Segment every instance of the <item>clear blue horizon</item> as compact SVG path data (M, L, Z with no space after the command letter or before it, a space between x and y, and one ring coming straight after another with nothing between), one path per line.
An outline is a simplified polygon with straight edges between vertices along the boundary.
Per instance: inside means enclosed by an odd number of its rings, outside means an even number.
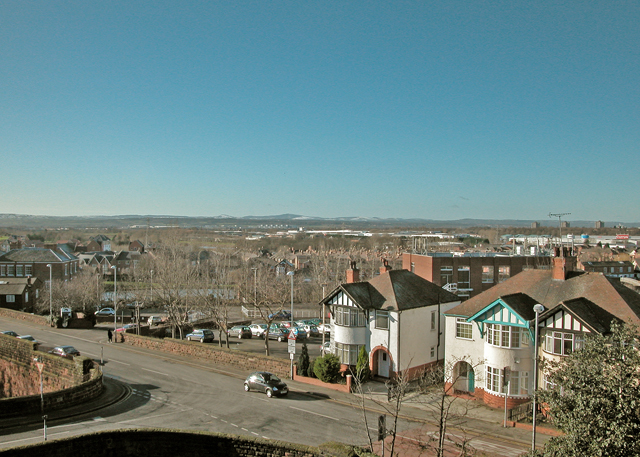
M637 2L477 1L319 2L300 1L12 2L0 2L0 149L3 162L1 213L65 216L143 214L190 216L297 214L329 218L347 216L449 220L469 218L544 220L550 213L571 212L567 220L637 221L640 130L640 6Z

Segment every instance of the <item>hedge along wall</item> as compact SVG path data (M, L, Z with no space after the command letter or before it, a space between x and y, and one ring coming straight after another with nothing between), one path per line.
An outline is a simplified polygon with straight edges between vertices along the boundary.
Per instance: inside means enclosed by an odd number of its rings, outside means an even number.
M140 336L127 332L124 336L124 344L160 351L177 355L194 357L211 361L216 364L230 365L248 371L252 371L257 369L272 372L282 378L290 378L290 361L258 354L218 347L210 345L166 338L162 339Z
M318 457L326 454L314 447L285 443L277 441L257 439L211 433L186 432L159 430L137 429L100 432L24 446L9 449L0 453L18 457L25 456L44 455L51 457L88 456L97 457L126 456L147 457L204 456L220 457L224 456L251 457Z
M103 392L102 375L93 361L86 357L77 357L72 360L37 351L35 343L0 334L0 415L7 416L40 412L41 408L40 387L40 375L34 359L38 358L44 365L42 374L45 411L71 406L96 397Z

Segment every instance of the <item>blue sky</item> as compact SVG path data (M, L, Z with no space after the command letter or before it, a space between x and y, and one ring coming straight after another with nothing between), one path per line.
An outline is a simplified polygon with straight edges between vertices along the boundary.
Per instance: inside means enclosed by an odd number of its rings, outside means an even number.
M303 1L0 1L0 155L2 162L0 213L51 215L109 215L132 214L192 216L298 214L325 217L353 216L446 219L481 218L544 220L549 213L570 212L566 219L637 221L640 198L640 4L636 1L395 1L391 2Z

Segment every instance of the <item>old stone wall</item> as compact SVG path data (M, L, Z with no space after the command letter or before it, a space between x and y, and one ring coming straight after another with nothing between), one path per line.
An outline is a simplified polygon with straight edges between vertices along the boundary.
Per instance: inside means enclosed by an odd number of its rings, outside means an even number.
M77 357L72 360L38 351L35 343L0 334L0 415L7 416L20 413L25 414L40 411L41 406L40 391L40 373L35 360L43 364L42 379L45 409L55 409L81 402L99 395L102 391L102 376L96 364L88 357Z
M290 361L258 354L218 347L210 345L166 338L162 339L146 337L128 333L123 335L125 344L146 348L178 355L193 357L208 360L216 364L230 365L245 370L250 371L258 369L272 372L283 378L290 378Z
M47 316L42 316L8 309L4 308L0 308L0 317L8 318L18 320L24 321L35 324L45 326L49 325Z
M318 448L269 440L256 439L210 433L167 431L138 429L132 430L111 431L84 435L76 437L52 441L0 451L0 455L9 455L17 457L31 457L35 455L45 455L49 457L85 456L100 457L109 457L113 456L124 457L130 456L143 457L205 456L216 457L228 456L247 457L318 457L324 454Z

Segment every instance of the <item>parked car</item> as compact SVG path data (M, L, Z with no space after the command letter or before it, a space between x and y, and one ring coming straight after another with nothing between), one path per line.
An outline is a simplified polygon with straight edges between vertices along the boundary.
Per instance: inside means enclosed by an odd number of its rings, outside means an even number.
M283 310L278 311L278 312L270 314L269 316L269 320L276 319L282 320L291 319L291 314L289 311Z
M19 336L16 332L12 331L2 331L1 333L10 336L14 337L18 337Z
M251 330L248 326L244 326L238 325L240 326L235 326L228 330L228 336L231 337L237 337L241 339L244 338L252 338L252 334Z
M198 341L202 343L209 342L213 342L215 337L213 331L209 329L194 329L193 332L186 335L185 339L189 341Z
M320 332L316 326L312 324L304 324L298 327L304 329L307 334L308 337L318 337L320 336Z
M98 316L111 316L115 315L115 310L112 308L103 308L95 312L95 315Z
M39 343L33 336L29 335L20 335L22 336L17 336L18 339L26 340L31 342L39 344Z
M330 341L326 341L325 343L320 345L320 348L321 352L323 355L331 352L331 345Z
M149 326L162 324L163 320L161 316L149 316L148 320L147 321Z
M251 324L249 327L251 330L253 336L258 337L262 337L266 330L267 326L266 324Z
M244 382L244 390L248 392L252 390L263 392L269 397L276 395L281 396L286 396L288 393L288 387L279 377L272 373L268 372L254 372L247 377Z
M279 342L287 341L289 331L285 328L277 327L279 328L274 328L269 330L269 332L268 336L269 340L276 340ZM262 336L263 340L264 339L266 335L264 333Z
M317 328L320 333L320 334L325 333L325 335L330 335L331 331L331 325L328 323L324 323L326 324L321 324L317 326Z
M134 329L137 327L136 324L133 324L129 323L131 324L126 324L121 327L116 329L115 331L118 332L125 332L125 334L128 329Z
M50 354L57 355L65 358L72 359L76 356L81 356L80 352L72 346L64 345L66 346L58 346L49 351Z
M305 339L307 338L307 334L305 330L303 328L294 326L293 329L293 331L296 337L296 339Z

